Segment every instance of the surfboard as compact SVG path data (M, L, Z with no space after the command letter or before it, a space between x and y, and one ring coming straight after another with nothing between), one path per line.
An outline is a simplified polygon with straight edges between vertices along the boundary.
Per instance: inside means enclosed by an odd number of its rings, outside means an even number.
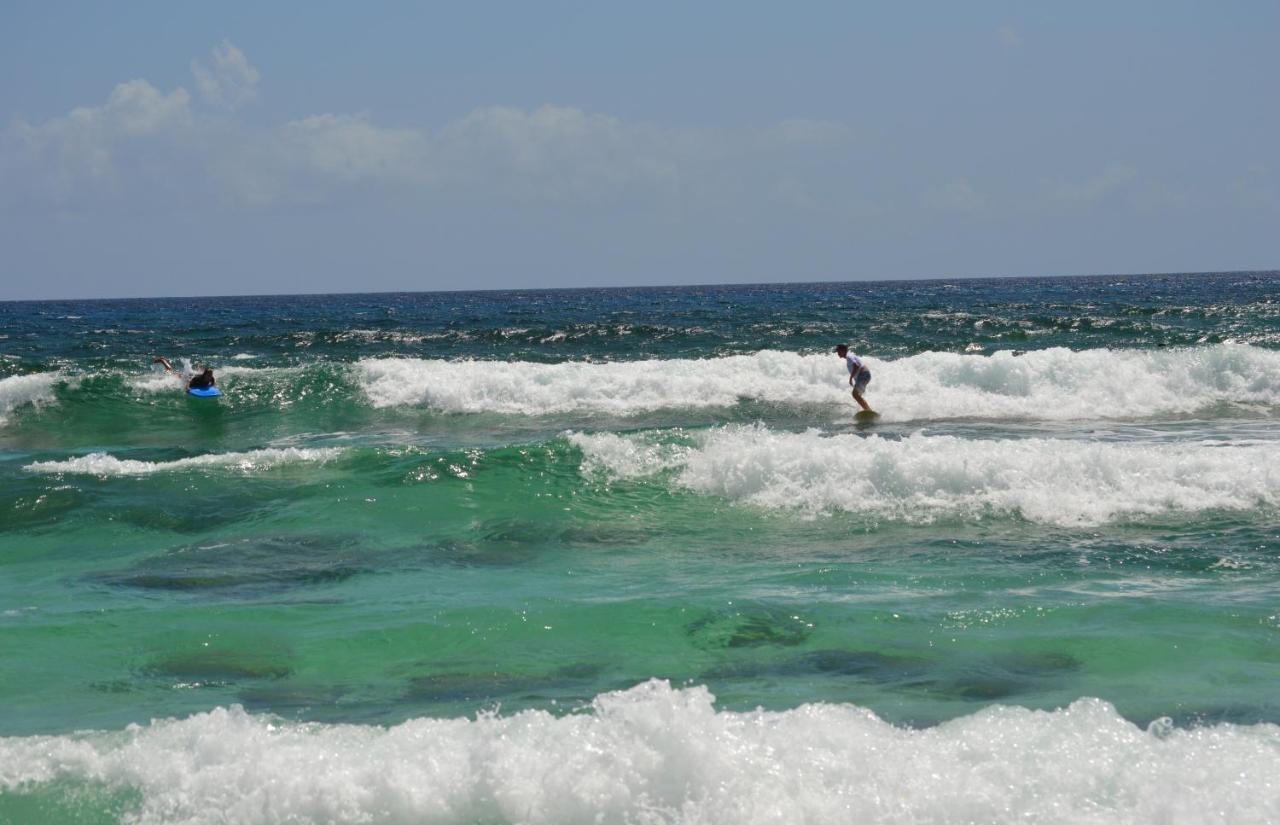
M193 397L206 398L218 397L222 395L221 390L215 386L204 388L187 388L187 394Z
M878 412L862 410L856 413L854 419L860 423L868 423L876 421L880 416Z

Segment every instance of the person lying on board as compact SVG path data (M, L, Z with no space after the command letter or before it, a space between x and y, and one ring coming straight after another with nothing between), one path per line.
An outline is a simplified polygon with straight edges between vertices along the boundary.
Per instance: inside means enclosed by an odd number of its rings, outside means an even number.
M872 412L871 408L861 395L871 379L871 372L857 356L849 352L846 344L838 344L835 349L836 354L845 360L849 375L849 383L852 389L852 396L865 412Z
M187 382L188 389L205 389L216 386L216 382L213 371L206 366L202 371L191 376ZM156 357L153 363L158 363L163 365L166 371L180 378L186 377L176 369L164 357Z

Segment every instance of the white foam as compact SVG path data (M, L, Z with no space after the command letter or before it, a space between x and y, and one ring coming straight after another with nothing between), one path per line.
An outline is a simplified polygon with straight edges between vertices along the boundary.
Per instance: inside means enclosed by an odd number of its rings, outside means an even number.
M838 397L839 378L837 361L767 350L753 355L708 359L684 359L599 363L571 362L548 364L521 362L420 360L416 359L364 359L356 365L360 384L374 406L424 405L447 412L495 412L532 415L583 411L627 414L674 407L730 406L742 397L759 399L822 402Z
M163 372L157 372L129 380L129 385L134 389L140 392L146 393L181 392L184 386L184 380L181 376Z
M31 472L81 474L103 476L129 476L208 469L231 469L247 473L266 470L289 464L330 461L342 452L339 448L291 448L271 448L251 451L202 455L164 462L156 462L117 458L107 453L97 453L62 461L42 461L26 465L24 469Z
M1054 420L1139 417L1188 414L1223 403L1280 406L1280 353L1240 344L1225 344L1178 350L1038 350L1018 356L1006 351L987 355L931 352L892 361L865 358L874 375L867 396L889 421L953 418L982 418ZM600 363L573 362L548 364L522 362L367 359L355 364L356 378L374 406L423 405L446 412L493 412L532 415L578 412L632 414L667 408L730 406L742 398L785 404L827 404L840 413L852 406L842 362L834 356L767 351L709 359L679 359Z
M852 512L869 519L928 521L941 516L980 518L989 515L1011 515L1046 524L1088 525L1171 514L1280 507L1280 442L1143 444L1049 439L979 440L917 434L898 440L869 436L773 432L763 427L729 426L698 434L695 446L663 445L654 434L623 436L613 434L571 435L569 440L582 450L585 473L630 478L672 470L672 485L758 506L820 512Z
M1247 345L1223 344L1186 349L1162 350L1119 350L1097 349L1076 351L1060 348L1031 351L1019 356L1005 350L988 356L945 353L926 353L890 363L873 372L874 406L882 409L889 421L962 417L1048 420L1139 417L1190 414L1222 403L1280 406L1280 353Z
M7 423L11 414L20 407L27 405L39 406L55 402L55 386L66 378L60 372L10 376L0 379L0 426Z
M195 372L189 367L184 367L176 374L158 371L130 379L128 383L135 390L145 393L170 393L183 390L186 380ZM218 367L214 373L220 383L230 378L241 380L256 381L287 378L295 381L300 368L258 367L235 365ZM241 362L259 357L251 354L233 355L233 359Z
M1280 728L1267 724L1176 729L1163 720L1144 730L1126 721L1106 702L1085 698L1053 713L998 706L923 731L898 728L853 705L814 704L782 712L717 712L706 688L676 689L654 680L627 691L597 696L589 712L557 718L540 711L465 719L417 719L392 727L290 723L232 708L105 733L0 739L0 790L29 792L56 782L79 809L96 793L136 793L130 823L432 822L619 823L1021 823L1266 823L1280 820Z
M603 476L607 478L636 478L684 465L696 448L684 443L672 443L662 440L665 434L657 432L642 433L626 436L604 432L595 434L569 433L569 440L583 452L583 471L590 476Z
M242 378L271 378L287 376L295 376L301 371L297 367L254 367L239 365L237 366L222 366L215 371L217 376L236 376ZM257 356L249 356L252 358Z

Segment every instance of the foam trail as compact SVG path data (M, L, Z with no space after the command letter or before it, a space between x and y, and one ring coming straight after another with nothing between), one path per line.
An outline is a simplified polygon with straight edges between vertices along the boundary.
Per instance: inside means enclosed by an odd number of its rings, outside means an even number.
M11 414L20 407L27 405L39 406L55 402L54 389L58 382L65 380L61 372L11 376L0 379L0 426L7 423Z
M583 471L609 478L633 478L670 470L676 486L758 506L818 512L852 512L868 518L924 522L943 516L978 518L988 515L1016 516L1042 524L1085 525L1215 510L1245 510L1280 507L1280 442L1166 444L1103 443L1053 439L977 440L917 434L898 440L850 435L827 437L816 431L797 433L774 432L762 427L730 426L699 435L694 446L664 443L659 435L573 434L569 440L583 452Z
M996 706L924 731L897 728L852 705L814 704L783 712L717 712L706 688L675 689L657 680L596 698L589 713L559 717L539 711L465 719L417 719L392 727L290 723L232 708L105 733L0 739L0 791L29 792L57 783L70 789L80 810L94 792L136 791L138 804L127 820L134 823L420 822L635 823L773 823L783 822L990 823L1273 822L1280 818L1280 796L1272 791L1280 766L1280 729L1272 724L1175 729L1163 720L1144 730L1124 720L1104 701L1085 699L1052 713Z
M178 375L157 371L129 379L128 383L134 390L145 393L165 393L181 391L193 371L188 362L184 359ZM215 375L220 381L230 378L258 380L287 378L293 380L297 380L298 369L269 367L223 366L215 368ZM243 361L259 357L251 354L234 355L232 360Z
M118 458L106 453L94 453L68 460L35 462L24 467L28 472L81 474L103 476L131 476L208 469L230 469L247 472L266 470L293 463L324 462L336 458L342 450L336 448L269 448L253 451L203 455L163 462L154 462Z
M1118 418L1189 414L1225 403L1280 407L1280 353L1246 345L1224 344L1181 350L1088 350L1046 349L1015 356L1011 351L985 355L928 352L889 362L866 358L874 376L867 396L889 421L964 417L1043 420ZM764 351L754 354L708 359L680 359L601 363L568 362L555 364L403 359L365 359L355 365L356 379L374 407L424 405L446 413L493 412L530 415L582 412L636 414L659 409L729 406L744 398L783 404L828 404L842 410L852 404L841 363L833 356Z

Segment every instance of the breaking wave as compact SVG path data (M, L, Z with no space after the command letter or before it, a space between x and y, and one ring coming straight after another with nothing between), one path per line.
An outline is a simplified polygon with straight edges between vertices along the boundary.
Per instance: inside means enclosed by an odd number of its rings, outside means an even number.
M230 469L246 473L272 469L284 465L312 462L325 462L336 458L342 451L337 448L270 448L251 451L201 455L169 461L148 461L118 458L107 453L95 453L63 461L40 461L26 465L24 469L31 472L107 476L135 476L159 473L212 469Z
M944 516L975 518L992 515L1015 516L1044 524L1087 525L1213 510L1243 510L1280 507L1280 442L1224 443L1118 443L1036 438L1004 440L979 440L917 434L900 439L771 431L761 426L728 426L688 437L662 434L572 434L569 440L583 452L583 472L610 480L642 477L668 471L674 486L757 506L819 512L852 512L868 518L925 522Z
M1273 822L1280 818L1280 797L1267 791L1280 769L1280 728L1269 724L1178 729L1164 719L1138 728L1101 700L1083 699L1051 712L996 706L925 730L899 728L854 705L812 704L783 712L719 712L705 687L678 689L658 680L596 697L588 712L557 717L541 711L451 719L418 718L392 727L287 722L234 707L110 732L0 739L0 788L11 804L32 793L82 812L97 804L116 807L130 823L300 822L747 823L783 822L986 823Z
M27 405L40 406L54 401L56 385L66 377L57 372L10 376L0 380L0 426L7 423L11 414L19 408Z
M1222 404L1280 406L1280 353L1235 343L1179 350L1071 350L1060 348L1021 353L1006 351L985 355L930 352L891 361L866 358L874 376L867 395L888 421L954 418L1057 420L1142 417L1193 414ZM374 407L423 406L449 413L493 412L527 416L590 411L626 416L660 409L730 406L743 399L784 404L824 404L842 408L850 404L842 365L834 356L765 351L754 354L711 358L598 363L584 362L542 363L404 359L366 359L355 364L356 381Z

